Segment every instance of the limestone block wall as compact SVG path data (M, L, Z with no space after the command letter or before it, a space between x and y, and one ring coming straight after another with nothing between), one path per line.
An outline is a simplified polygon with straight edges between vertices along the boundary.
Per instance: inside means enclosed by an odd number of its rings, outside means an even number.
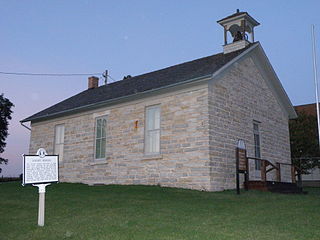
M205 190L210 190L209 124L208 105L208 84L134 101L79 114L45 121L32 123L32 129L30 145L30 153L34 154L39 147L45 147L49 153L53 153L54 135L54 127L58 124L65 124L64 153L64 158L60 165L60 179L64 182L80 182L88 184L138 184L157 185ZM161 111L161 155L145 156L144 151L144 134L145 106L159 104ZM107 126L106 158L100 161L94 160L94 130L96 117L108 115ZM135 121L138 121L138 127L135 129Z
M235 188L235 147L238 139L243 139L246 143L248 155L254 157L254 148L253 121L258 121L260 130L261 142L261 158L279 162L290 163L290 149L289 140L288 119L278 102L275 96L267 84L255 65L252 58L249 56L232 66L228 72L217 81L212 80L209 84L209 117L210 139L210 166L211 190L219 190ZM254 171L253 161L251 161L250 168L250 179L259 179L259 172ZM282 172L282 181L291 181L290 172L288 168L284 168ZM275 178L274 174L268 173L268 181Z
M60 179L64 182L79 182L89 184L137 184L156 185L186 188L210 191L217 191L235 188L235 148L238 138L246 141L248 156L254 156L253 121L259 121L261 141L261 157L276 162L290 163L290 147L289 142L288 119L270 88L266 83L251 57L248 56L232 66L220 79L210 81L209 83L147 97L142 99L45 121L31 123L32 128L30 144L30 153L34 154L38 148L43 147L51 154L53 150L55 125L65 124L64 151L64 158L60 165ZM161 118L161 154L152 156L144 155L144 143L145 107L160 104ZM94 159L95 119L100 116L107 116L107 133L106 158L98 161ZM285 167L282 171L282 180L291 181L290 169ZM251 163L250 170L250 179L259 179L259 173L254 171L254 167ZM268 181L276 177L272 174L268 173ZM135 129L136 120L138 124Z

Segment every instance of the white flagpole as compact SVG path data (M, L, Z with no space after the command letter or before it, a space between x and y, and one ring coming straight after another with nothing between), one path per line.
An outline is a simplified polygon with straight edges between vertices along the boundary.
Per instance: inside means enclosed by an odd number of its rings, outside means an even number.
M319 104L318 87L317 70L316 52L316 46L315 48L316 43L315 42L314 25L312 23L312 32L313 50L313 61L314 79L315 89L316 99L317 117L318 129L319 143L319 148L320 146L320 125L319 108Z

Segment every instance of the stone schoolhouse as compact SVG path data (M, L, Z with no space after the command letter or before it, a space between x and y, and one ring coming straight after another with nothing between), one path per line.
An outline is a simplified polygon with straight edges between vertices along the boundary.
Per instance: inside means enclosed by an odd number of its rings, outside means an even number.
M217 22L224 27L224 41L223 52L148 73L100 86L96 77L89 77L88 82L88 89L31 116L20 122L31 122L30 154L35 154L38 148L43 147L51 154L59 154L60 182L78 182L88 184L135 184L156 185L214 191L235 188L235 148L238 140L243 139L246 144L248 155L284 163L291 163L289 139L288 120L297 116L260 43L254 41L254 27L260 24L247 13L238 12ZM250 165L250 175L259 179L259 161L252 161ZM283 180L287 181L291 178L289 173L284 172ZM228 42L228 35L233 37L232 42Z

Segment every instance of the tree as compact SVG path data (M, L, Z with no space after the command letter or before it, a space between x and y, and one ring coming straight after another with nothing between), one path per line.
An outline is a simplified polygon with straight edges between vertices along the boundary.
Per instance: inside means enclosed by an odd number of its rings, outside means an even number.
M290 134L291 156L292 156L293 164L297 167L298 175L303 174L309 174L311 169L315 167L320 167L320 163L319 159L320 155L318 139L317 119L315 115L307 114L304 112L300 112L297 119L291 120L289 124Z
M9 125L8 121L11 120L11 116L12 110L10 109L14 106L12 102L10 102L10 100L4 97L2 93L0 96L0 153L3 153L6 145L6 143L5 141L8 135L8 125ZM3 164L7 164L8 163L8 159L3 159L5 158L0 157L0 164L5 163ZM0 174L2 170L0 167Z

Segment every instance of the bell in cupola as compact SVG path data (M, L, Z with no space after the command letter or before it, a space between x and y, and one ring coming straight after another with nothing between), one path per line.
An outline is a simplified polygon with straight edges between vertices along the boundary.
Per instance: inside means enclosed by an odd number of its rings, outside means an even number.
M243 38L243 37L240 31L237 31L234 37L233 42L239 41L244 39Z

